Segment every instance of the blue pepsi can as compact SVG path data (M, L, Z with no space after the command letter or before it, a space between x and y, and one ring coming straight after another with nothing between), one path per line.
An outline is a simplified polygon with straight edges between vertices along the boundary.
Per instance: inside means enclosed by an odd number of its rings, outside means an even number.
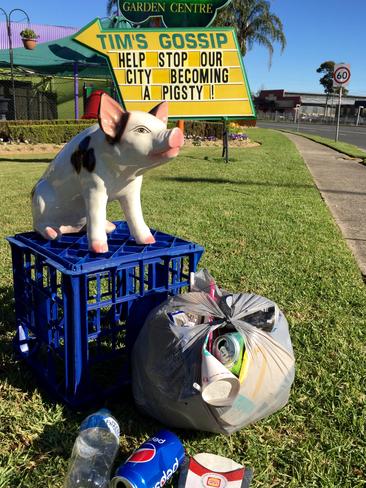
M183 462L185 457L185 453L183 445L177 436L171 432L166 430L162 430L142 444L117 470L115 476L111 481L111 488L162 488L178 469Z

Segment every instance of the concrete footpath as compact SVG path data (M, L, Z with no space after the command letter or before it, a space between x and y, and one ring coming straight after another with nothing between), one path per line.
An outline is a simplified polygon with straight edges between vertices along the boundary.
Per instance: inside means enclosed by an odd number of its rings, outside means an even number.
M366 277L366 166L356 160L334 150L305 138L294 134L284 133L297 147L312 175L316 185L340 228L347 243L354 255L363 276Z

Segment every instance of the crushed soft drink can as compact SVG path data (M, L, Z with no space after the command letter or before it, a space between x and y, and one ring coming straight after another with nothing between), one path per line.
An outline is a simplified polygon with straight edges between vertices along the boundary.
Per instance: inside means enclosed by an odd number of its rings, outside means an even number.
M185 453L183 445L177 436L171 432L166 430L162 430L142 444L117 470L115 476L111 481L111 488L162 488L178 469L183 462L185 457Z
M213 344L213 355L226 367L231 371L234 375L239 376L243 359L243 356L245 348L244 340L240 332L231 332L222 335L216 338Z

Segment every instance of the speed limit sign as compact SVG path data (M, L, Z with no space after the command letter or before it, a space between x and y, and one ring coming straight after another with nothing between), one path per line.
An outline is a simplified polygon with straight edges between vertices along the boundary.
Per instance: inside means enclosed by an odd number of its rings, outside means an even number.
M333 87L343 87L348 85L351 75L350 69L350 65L341 63L343 64L336 64L334 68L333 77Z

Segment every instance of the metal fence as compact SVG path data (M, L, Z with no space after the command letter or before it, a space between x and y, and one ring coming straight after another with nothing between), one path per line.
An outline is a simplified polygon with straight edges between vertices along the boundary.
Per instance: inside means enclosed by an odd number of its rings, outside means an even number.
M44 78L31 76L27 77L18 77L14 80L15 92L13 90L13 86L9 76L4 75L2 80L0 77L0 120L36 120L59 119L70 119L81 118L84 113L85 97L86 92L90 94L91 90L102 89L109 92L111 88L111 79L89 80L79 79L77 82L77 93L75 93L75 80L72 78L50 77Z
M12 83L8 80L0 80L0 120L29 120L52 119L57 118L57 97L56 93L42 89L42 86L33 85L31 82L15 80L14 84L15 92L15 98Z
M297 123L298 119L297 120L298 114L297 113L287 112L282 113L280 112L267 112L257 111L257 120L268 121L281 122L288 122ZM299 112L300 122L305 122L315 124L319 124L336 125L337 122L336 115L330 116L325 117L317 114L317 115L308 114L308 113L303 114ZM366 110L364 110L358 115L358 111L353 115L340 116L340 124L345 125L360 125L358 126L366 125Z

